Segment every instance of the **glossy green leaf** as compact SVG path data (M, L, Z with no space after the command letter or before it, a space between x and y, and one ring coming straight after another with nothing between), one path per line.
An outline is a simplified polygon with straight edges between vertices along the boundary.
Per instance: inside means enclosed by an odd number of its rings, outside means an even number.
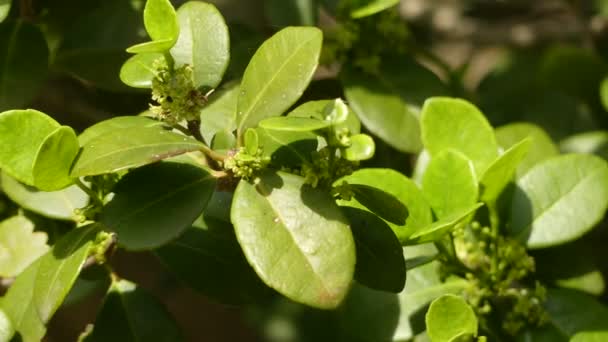
M33 300L35 283L39 266L41 260L38 259L24 270L15 280L8 290L5 296L1 298L0 306L12 322L14 330L19 333L23 342L40 342L46 333L45 323L41 321Z
M151 53L143 53L135 55L128 59L123 65L120 71L120 80L129 86L137 88L151 88L153 79L156 77L157 71L154 64L164 59L163 53L153 52Z
M349 184L348 186L355 200L357 201L375 215L389 222L399 225L405 225L408 214L407 207L397 198L389 193L386 192L368 185L360 184Z
M54 313L61 304L79 275L80 271L88 256L94 240L100 229L98 225L93 224L81 228L77 228L69 233L56 243L51 250L41 257L36 276L32 299L39 317L44 322L48 322Z
M49 53L46 41L40 29L32 24L20 20L13 22L6 22L0 26L0 45L2 49L0 53L0 95L0 112L9 109L26 107L38 92L48 72L48 63Z
M81 341L86 342L95 342L116 341L133 342L144 341L175 342L184 341L176 323L167 310L157 299L127 280L118 280L113 283L97 316L92 332Z
M365 134L357 134L350 137L350 146L344 149L344 158L351 161L359 161L371 159L374 155L375 151L375 144L373 139L369 135Z
M505 150L509 149L526 138L530 140L528 152L518 166L516 174L518 178L522 176L532 167L538 163L548 158L558 155L559 151L557 147L545 131L541 127L528 123L513 123L504 126L498 127L495 132L497 141L501 147Z
M601 220L608 206L608 166L605 161L595 156L571 154L552 158L537 165L517 181L517 187L513 195L511 211L511 232L522 240L527 242L529 248L542 248L567 242L576 239L592 228L595 224Z
M0 0L0 23L4 21L7 17L9 14L11 7L12 0ZM0 335L1 336L3 336L1 332ZM5 339L8 340L8 338Z
M422 190L435 215L439 219L444 218L467 209L474 205L477 201L478 193L478 183L472 163L468 158L456 150L448 149L439 153L430 161L422 180Z
M491 164L481 177L480 184L482 188L481 200L487 203L495 201L508 184L513 178L521 161L524 159L528 151L530 145L531 139L525 139L508 149Z
M299 99L305 89L308 85L318 64L322 41L322 33L319 29L311 27L288 27L275 34L260 47L251 60L243 76L237 107L237 129L240 136L247 128L256 126L258 122L265 118L280 115Z
M608 340L608 327L607 327L602 331L587 331L575 334L570 340L570 342L602 342Z
M171 50L176 66L190 65L193 69L194 86L199 87L215 88L221 81L230 59L230 42L228 28L222 16L214 5L202 2L191 2L184 3L177 11L177 16L179 23L179 37Z
M77 220L74 210L86 206L89 201L87 194L82 191L78 186L74 185L59 191L49 192L45 192L21 183L6 174L2 173L1 178L1 183L2 191L13 201L22 207L44 216L55 219L73 221Z
M226 131L219 131L215 133L211 142L211 146L213 150L226 153L230 150L236 148L236 138L233 133Z
M325 120L327 116L326 110L329 105L330 107L335 100L319 100L315 101L306 102L297 107L286 115L289 117L295 117L312 118L320 120ZM345 124L335 126L337 130L343 127L347 128L351 134L359 134L361 125L357 116L349 106L349 112Z
M30 110L13 110L0 113L0 167L6 173L20 181L29 185L34 185L33 167L37 153L47 136L60 127L58 123L47 115L38 111L29 109Z
M452 230L458 225L463 223L473 215L477 209L481 207L481 202L475 205L462 211L453 213L413 233L407 242L407 244L418 244L437 241L447 233Z
M602 81L600 85L600 99L604 109L608 110L608 77L605 77Z
M483 174L487 168L498 156L498 147L493 130L484 116L475 106L464 100L452 98L431 98L425 102L422 110L421 121L422 140L426 148L433 157L445 149L451 148L457 150L467 156L473 162L477 176Z
M14 216L0 222L0 277L15 277L34 261L48 250L46 233L42 232L34 232L34 224L24 216Z
M370 288L390 292L398 293L402 291L406 281L406 269L400 242L387 224L378 217L369 211L350 207L342 207L343 211L349 221L355 242L357 259L355 270L355 279L360 283Z
M308 132L320 130L328 127L332 124L328 121L311 118L292 116L288 116L286 117L274 117L265 119L259 122L259 127L266 129L286 131L303 132Z
M170 49L176 42L180 33L180 28L175 10L169 0L147 0L144 10L144 23L146 30L152 41L135 45L127 49L127 52L134 53L164 52Z
M223 303L236 304L255 302L267 297L271 291L263 284L246 260L234 234L234 230L231 223L212 218L204 218L200 217L183 235L155 251L161 262L174 274L188 286L205 295L218 300Z
M223 131L228 132L233 132L236 128L236 108L239 91L239 83L234 83L217 91L210 95L208 104L204 106L200 113L200 121L201 119L200 131L206 142L211 142L217 132Z
M141 166L184 153L199 150L203 145L194 139L183 135L166 130L162 127L132 127L117 129L98 135L82 146L81 152L74 164L71 176L76 177L109 173Z
M6 313L0 308L0 341L10 341L11 338L14 334L14 330L13 325L10 320L10 319ZM2 9L0 6L0 10Z
M433 301L430 306L425 318L428 335L433 342L451 342L456 340L465 336L477 336L478 326L477 318L473 310L461 296L447 294Z
M352 2L350 13L351 17L356 19L361 18L372 15L394 6L398 4L400 0L357 0Z
M574 135L562 140L559 145L560 149L563 153L584 153L595 154L605 159L608 159L608 131L594 131Z
M293 1L273 0L265 0L264 5L265 13L272 27L299 26L315 26L317 21L318 5L316 0L297 0Z
M567 338L584 332L601 331L608 331L608 323L605 318L608 317L608 307L602 304L593 297L578 291L563 289L548 289L547 300L545 306L550 318L550 324L554 326L559 332Z
M163 126L163 123L144 116L121 116L102 121L91 126L84 130L78 137L80 145L84 146L89 143L93 139L104 134L110 133L115 130L126 128L148 127Z
M346 220L327 192L304 184L304 178L280 172L263 174L257 186L241 180L236 190L231 212L231 218L240 244L249 262L262 280L271 287L294 301L321 308L334 308L341 302L347 292L353 277L355 262L355 248L353 239Z
M259 144L259 140L258 135L255 129L251 128L250 128L245 131L244 140L244 145L246 150L248 154L253 156L254 155L258 152Z
M419 124L417 116L397 94L380 80L356 70L345 69L342 74L345 94L348 102L367 129L393 147L403 152L417 152L421 149Z
M192 224L205 208L214 190L216 181L206 170L189 164L162 162L146 166L131 172L121 179L114 189L115 196L104 208L100 215L100 221L110 229L116 232L119 245L131 250L151 249L162 245L176 238Z
M407 209L409 214L404 224L397 224L383 219L391 228L402 243L408 239L411 234L432 223L432 215L430 207L422 193L413 182L403 175L393 170L387 169L373 169L369 168L359 170L348 176L343 177L335 182L333 186L338 186L344 181L352 185L364 185L378 189L398 199ZM353 197L350 201L338 200L339 206L344 206L371 211L374 209L370 208Z
M317 150L319 144L317 134L305 131L292 131L267 129L261 127L256 129L259 139L259 144L263 151L263 155L271 157L271 163L278 166L285 166L292 167L299 166L303 163L309 161L313 152Z
M72 164L78 153L80 148L76 134L72 128L67 126L61 126L47 136L38 149L33 166L32 173L34 186L44 191L55 191L63 189L74 183L70 175L70 171Z

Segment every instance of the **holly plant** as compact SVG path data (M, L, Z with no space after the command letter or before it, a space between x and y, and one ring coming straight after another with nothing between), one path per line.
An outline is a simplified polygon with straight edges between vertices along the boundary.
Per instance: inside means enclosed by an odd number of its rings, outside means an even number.
M560 154L544 130L531 124L515 123L494 129L474 104L455 97L418 95L412 106L372 91L390 86L375 77L386 65L344 45L325 45L331 59L355 61L341 70L345 97L310 101L301 100L319 65L323 44L323 31L309 25L282 28L259 46L238 81L222 82L230 61L230 35L223 17L214 5L197 1L186 2L176 10L168 0L148 0L143 10L143 24L150 40L127 48L130 55L119 72L123 83L150 94L148 110L136 116L120 116L96 123L80 133L35 109L12 109L0 113L0 159L2 191L10 201L9 215L0 224L0 276L8 289L0 302L0 341L41 342L56 311L77 295L86 279L103 278L106 293L95 319L82 334L79 341L181 341L183 336L167 309L134 281L122 278L114 266L114 255L122 251L151 251L169 271L191 288L222 303L254 306L259 320L270 321L281 305L311 310L308 314L327 318L334 341L402 341L425 338L435 342L462 341L598 341L608 338L608 308L575 288L597 295L597 288L584 288L586 273L553 279L544 276L539 267L551 260L550 248L575 241L602 221L608 204L608 163L591 154ZM403 152L416 152L416 165L412 176L370 162L376 151L376 140ZM380 12L398 1L375 1L374 5L341 8L352 21ZM55 227L40 231L37 217L46 217ZM336 41L345 30L331 36Z

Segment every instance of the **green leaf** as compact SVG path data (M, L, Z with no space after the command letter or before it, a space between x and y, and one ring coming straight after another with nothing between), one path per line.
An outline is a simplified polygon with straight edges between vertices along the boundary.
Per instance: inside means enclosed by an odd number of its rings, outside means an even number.
M0 341L10 341L11 338L14 334L14 330L13 325L10 320L10 319L6 313L0 308ZM2 8L0 4L0 6L0 11Z
M432 214L429 206L422 193L414 183L402 174L390 169L373 169L369 168L359 170L336 181L333 186L338 186L344 181L351 185L364 185L381 190L386 193L399 200L403 206L407 208L409 215L404 224L396 224L385 219L383 219L391 228L395 234L402 243L408 239L411 234L428 225L432 222ZM368 203L361 203L356 196L349 201L343 200L337 201L340 206L345 206L374 212L374 208Z
M318 5L316 0L297 0L293 1L273 0L265 0L264 5L265 13L272 27L299 26L315 26L317 21Z
M465 100L439 97L427 100L422 108L421 121L422 141L432 157L444 150L450 148L457 150L467 156L473 162L477 176L483 174L488 167L498 156L498 147L493 130L481 112L473 105Z
M104 208L100 216L100 221L106 226L117 233L118 244L130 250L140 250L158 247L177 237L194 222L206 206L215 188L215 178L203 169L189 164L162 162L146 166L131 172L121 179L114 189L115 196Z
M245 131L244 138L244 144L246 151L249 155L254 155L258 152L259 144L259 140L258 135L255 129L251 128L250 128Z
M480 184L482 188L481 195L481 200L488 203L494 202L512 179L520 163L525 157L528 151L530 145L531 139L528 138L514 145L497 158L488 168L481 177Z
M398 4L400 0L358 0L353 2L350 12L351 17L357 19L372 15L394 6Z
M559 155L559 151L549 136L541 127L528 123L514 123L496 128L496 138L500 146L505 150L509 149L526 138L530 140L529 149L527 154L519 164L517 168L517 178L522 176L532 167L538 163L548 158Z
M369 135L365 134L357 134L350 137L350 146L344 149L344 158L351 161L358 161L367 160L373 157L375 150L375 144L373 139Z
M322 33L319 29L311 27L289 27L280 31L263 43L251 60L243 76L237 106L237 127L239 139L246 128L255 127L259 121L265 118L280 115L292 105L300 97L310 81L317 66L322 43Z
M304 178L279 171L279 173L263 173L257 186L241 180L235 192L231 213L231 220L234 225L238 240L248 260L261 279L270 286L294 301L320 308L334 308L340 303L346 294L353 277L355 262L355 248L353 239L346 220L328 193L304 184Z
M80 145L83 146L87 145L90 141L99 136L105 134L110 133L115 130L126 128L148 127L163 126L162 122L154 120L148 117L140 116L118 116L95 124L84 130L78 137Z
M306 102L297 107L286 115L289 117L301 117L322 120L326 120L327 113L326 113L328 106L332 106L335 102L335 100L320 100L316 101L312 101ZM343 127L347 128L351 134L359 134L361 125L357 116L349 106L349 113L347 116L346 122L342 125L333 125L338 129Z
M265 119L259 122L259 127L266 129L275 130L299 132L310 132L328 128L331 124L329 121L321 120L315 118L311 118L292 116L285 117L274 117Z
M467 209L474 205L477 201L478 193L478 189L477 178L471 161L461 153L455 150L447 149L437 154L429 163L422 180L422 190L426 198L437 218L441 219Z
M38 259L24 270L15 280L8 290L5 296L1 298L0 306L9 318L13 325L14 330L19 333L23 342L40 342L46 333L46 328L44 322L40 318L33 300L35 283L38 270L41 259Z
M80 271L88 256L94 240L100 229L98 225L92 224L84 227L77 228L69 233L56 243L51 250L41 257L36 276L32 299L33 303L42 322L48 322L52 316L61 304L79 275Z
M214 5L202 2L187 2L178 9L177 16L179 23L179 37L170 52L174 59L177 67L188 64L193 68L194 86L199 87L215 88L221 81L230 61L230 42L228 28L221 14Z
M141 166L184 153L198 150L204 145L192 138L166 130L162 127L131 127L117 129L98 135L82 146L81 152L73 165L71 177L77 177L109 173Z
M570 340L570 342L602 342L608 340L608 327L603 331L587 331L575 334Z
M50 134L61 126L58 123L44 113L34 110L29 109L27 110L13 110L0 113L0 167L5 172L20 181L29 185L34 186L33 168L39 148Z
M418 244L437 241L443 237L447 233L452 230L458 225L463 223L469 219L475 212L478 209L482 206L482 202L475 205L462 211L453 213L419 230L412 234L406 244Z
M559 143L560 149L563 153L582 153L595 154L605 159L608 159L608 131L594 131L573 135L563 140Z
M430 306L425 318L428 335L433 342L451 342L463 337L472 335L477 336L478 326L477 318L473 310L461 296L447 294L433 301Z
M600 97L601 103L606 111L607 109L608 111L608 77L605 77L600 84Z
M151 88L153 79L156 77L157 71L155 67L155 63L160 60L164 60L163 53L153 52L151 53L143 53L132 56L124 63L120 70L120 80L129 86L137 88Z
M134 53L164 52L170 49L176 42L180 33L180 29L177 17L176 12L169 0L147 0L144 10L144 23L146 30L152 41L135 45L127 49L127 52Z
M399 199L392 195L379 189L367 185L359 184L349 184L348 187L352 192L355 199L366 208L375 215L389 222L399 225L404 225L408 215L408 211L406 207Z
M368 211L350 207L342 207L342 210L350 222L356 248L357 261L355 269L355 279L360 283L373 289L397 293L402 291L406 281L406 269L401 244L388 225L377 216Z
M345 68L341 75L347 101L368 130L388 144L402 152L417 152L421 149L419 124L417 116L399 96L380 79L363 73L357 70Z
M10 12L12 0L0 0L0 23L4 21L8 16ZM0 333L0 337L3 337L2 333ZM8 340L8 338L5 339ZM0 339L0 340L4 340L2 339Z
M88 336L84 338L83 342L94 342L117 341L131 342L144 341L173 342L184 341L177 325L165 307L155 298L129 281L120 280L113 283L97 316L93 330Z
M7 23L0 25L0 40L2 48L0 55L0 105L0 111L15 108L22 108L27 106L37 93L46 77L48 70L48 63L49 53L45 38L39 28L22 20Z
M227 153L230 149L234 149L236 146L236 137L231 132L225 131L217 131L213 137L211 144L212 149L216 151L221 152Z
M545 306L550 318L550 323L563 335L567 337L572 337L582 332L603 331L608 331L608 324L605 318L608 317L608 307L602 304L592 297L576 290L558 289L548 289L547 300Z
M266 129L261 127L256 129L259 139L259 144L263 151L263 155L271 157L271 163L277 166L282 166L293 167L300 166L311 159L311 153L317 150L319 144L317 134L306 131L295 131Z
M77 219L74 210L86 206L89 201L89 197L78 186L74 185L59 191L49 192L40 191L37 189L23 184L4 173L1 174L1 184L2 190L9 198L20 206L43 216L55 219L73 221Z
M217 91L210 95L208 104L204 106L200 113L200 121L201 119L200 131L206 142L211 142L217 132L233 132L236 128L236 106L239 93L239 83L232 83L226 87Z
M0 277L12 277L16 276L20 273L29 265L48 250L46 233L40 232L34 232L34 224L24 216L14 216L0 222Z
M72 128L67 126L61 126L45 138L37 152L32 170L34 186L44 191L55 191L63 189L74 183L73 179L70 176L70 171L72 164L78 153L80 148L76 134Z
M234 230L231 224L217 219L201 217L183 234L177 239L156 250L155 253L166 267L188 286L205 295L228 304L239 304L257 302L269 295L270 291L260 280L246 260L234 234ZM205 214L210 211L208 207Z
M601 220L608 206L608 166L605 161L595 156L571 154L552 158L537 165L517 181L517 185L512 200L510 229L512 233L527 242L529 248L541 248L561 244L576 239L585 233Z

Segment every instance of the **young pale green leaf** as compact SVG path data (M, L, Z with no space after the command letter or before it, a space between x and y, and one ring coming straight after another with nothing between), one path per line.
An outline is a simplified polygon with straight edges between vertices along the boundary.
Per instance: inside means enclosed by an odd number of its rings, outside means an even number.
M175 61L176 66L190 65L193 69L194 86L199 87L215 88L221 81L230 61L230 42L228 28L221 14L214 5L202 2L191 1L186 3L179 8L177 14L179 25L179 37L170 52Z
M318 6L316 0L297 0L293 1L273 0L265 0L264 5L265 13L272 27L301 26L315 26L317 21Z
M232 132L224 131L217 131L213 137L211 144L212 149L219 152L227 153L227 151L236 147L236 138Z
M153 79L156 77L157 71L155 67L155 62L164 60L164 54L157 52L153 52L151 53L143 53L132 56L122 66L119 74L121 81L129 86L137 88L151 88Z
M23 342L40 342L46 334L46 330L45 323L41 321L35 305L33 301L35 282L40 262L40 258L27 267L15 280L8 290L6 294L1 300L0 307L6 314L12 323L14 331L19 333Z
M4 173L1 174L1 183L2 191L13 201L22 207L32 211L43 216L55 219L73 221L77 220L74 210L86 206L89 201L89 197L78 186L74 185L59 191L49 192L45 192L21 183Z
M560 149L563 153L582 153L595 154L605 159L608 159L608 131L594 131L573 135L563 140L559 143Z
M400 0L358 0L353 2L352 8L350 9L350 13L351 17L357 19L369 16L385 10L398 4Z
M18 20L13 22L7 22L0 26L0 41L3 47L0 57L0 111L16 108L26 107L36 94L45 79L48 72L48 63L49 53L45 37L38 27L23 20Z
M316 151L319 144L317 136L315 133L307 131L292 131L268 129L261 127L256 129L259 139L259 144L263 151L264 156L269 156L273 165L292 167L299 166L303 163L309 161L313 152Z
M9 14L11 7L12 0L0 0L0 23L4 21L7 17ZM0 338L2 335L2 333L0 333ZM8 340L8 338L5 339Z
M388 220L383 219L391 228L402 243L408 239L411 234L432 223L432 213L429 205L425 199L422 193L414 183L402 174L390 169L373 169L372 168L359 170L348 176L343 177L335 182L333 186L339 186L344 181L352 185L364 185L381 190L381 191L391 195L400 201L402 205L406 207L409 214L404 224L397 224ZM367 210L373 212L377 211L370 204L362 203L355 197L349 201L343 200L338 200L338 205Z
M237 106L237 128L239 139L247 128L256 126L258 122L265 118L280 115L292 105L300 97L310 81L317 66L322 43L322 33L319 29L312 27L289 27L280 31L264 42L254 55L246 69L242 79Z
M89 254L95 238L100 229L99 225L93 224L87 226L74 229L56 243L50 251L40 258L39 265L37 271L32 297L32 302L41 321L47 323L61 304L79 275L81 269Z
M355 278L359 283L376 290L398 293L402 291L406 281L406 269L401 244L389 226L379 217L368 211L350 207L342 207L344 213L350 222L356 248L357 261L355 269Z
M472 161L477 175L482 175L490 164L498 157L498 147L493 130L484 116L474 105L464 100L454 98L436 97L426 101L422 109L421 120L422 141L432 157L442 151L451 148L463 153Z
M608 323L605 318L608 317L608 307L602 304L593 297L575 290L559 289L549 289L547 295L547 300L545 306L550 318L550 322L561 334L567 338L571 338L578 334L594 332L604 332L608 331Z
M176 323L167 310L157 299L127 280L118 280L113 283L96 318L92 332L87 336L83 338L82 342L96 342L117 341L132 342L147 341L170 342L181 342L183 338Z
M215 92L210 95L208 104L201 109L200 116L201 123L200 128L201 134L206 142L211 142L217 132L233 132L236 128L236 108L240 85L238 83L233 83Z
M453 213L413 233L406 243L409 244L419 244L437 241L443 237L447 233L452 230L458 225L469 219L475 212L478 209L482 206L482 203L477 203L476 205L458 212Z
M15 332L13 326L13 325L8 316L0 307L0 341L10 341ZM1 6L0 9L1 11Z
M5 278L17 276L20 273L29 265L48 250L46 233L42 232L34 232L34 224L24 216L14 216L1 222L0 223L0 276Z
M512 179L516 172L519 164L525 157L528 151L530 145L531 139L527 138L514 145L497 158L488 168L481 177L480 184L482 188L481 200L487 203L494 202Z
M244 139L244 143L245 149L249 155L254 155L258 152L259 144L259 140L258 135L255 129L251 128L248 128L245 132Z
M345 159L352 161L358 161L367 160L373 157L375 150L375 144L373 139L369 135L365 134L357 134L350 137L350 141L351 145L344 149L344 155Z
M140 116L120 116L105 120L100 122L84 130L78 137L80 145L84 146L89 143L92 139L104 134L109 133L115 130L126 128L148 127L163 126L162 122L154 120L148 117Z
M570 340L570 342L603 342L608 340L608 326L602 331L586 331L575 334Z
M299 132L308 132L315 131L327 128L332 124L328 121L312 118L291 116L281 117L274 117L265 119L259 122L259 127L266 129L275 130Z
M505 151L509 149L526 138L530 140L528 152L518 166L516 174L518 178L522 176L532 167L538 163L548 158L559 155L559 151L557 147L546 132L541 127L528 123L514 123L499 127L495 130L497 142Z
M75 183L70 176L70 171L72 164L78 153L80 148L76 134L72 128L67 126L61 126L47 136L38 149L33 166L32 173L34 186L43 191L54 191L61 190Z
M202 168L187 164L168 162L160 162L129 172L114 188L115 197L104 207L100 215L100 221L110 229L116 232L119 245L131 250L139 250L156 248L177 237L192 224L205 208L213 192L216 183L215 178Z
M561 244L576 239L585 233L601 220L608 206L608 167L607 162L595 156L571 154L552 158L537 165L517 181L517 187L512 198L510 231L515 235L527 243L529 248L541 248Z
M57 122L45 114L35 110L27 109L29 110L13 110L0 113L0 167L5 172L14 178L24 183L32 186L34 185L33 168L37 153L47 136L60 127Z
M176 42L180 33L180 29L175 9L169 0L147 0L144 10L144 23L146 30L152 41L135 45L127 49L127 52L135 53L164 52L169 50Z
M289 117L298 117L322 120L326 120L327 115L326 111L329 105L330 107L336 100L319 100L317 101L310 101L302 104L286 115ZM360 133L361 124L355 113L348 107L349 111L345 123L333 126L338 130L342 128L347 128L351 134L356 134Z
M357 70L345 68L342 73L341 77L347 101L368 130L393 147L403 152L417 152L421 149L419 124L417 116L402 98L380 79L365 74Z
M82 146L81 152L75 162L71 173L72 177L103 174L138 167L184 153L198 150L204 145L192 138L169 131L160 126L138 127L125 128L117 129L97 135Z
M327 192L304 184L304 178L283 172L273 173L268 172L261 175L259 183L255 185L244 181L240 182L235 192L231 213L231 220L234 225L237 238L249 262L262 280L271 287L294 301L320 308L334 308L342 301L348 290L353 277L355 262L355 248L353 239L346 220Z
M255 302L267 297L271 291L260 280L246 260L234 234L234 230L231 223L212 218L205 218L201 217L183 234L177 239L156 250L155 253L167 268L188 286L205 295L228 304L239 304ZM209 207L205 212L209 212Z
M468 209L477 202L478 194L478 183L472 163L466 156L456 150L448 149L437 154L429 163L422 180L422 190L426 198L437 218L441 219Z
M477 318L473 310L461 296L447 294L433 301L430 306L425 318L428 335L433 342L452 342L460 338L467 336L476 336L478 331L478 325Z

